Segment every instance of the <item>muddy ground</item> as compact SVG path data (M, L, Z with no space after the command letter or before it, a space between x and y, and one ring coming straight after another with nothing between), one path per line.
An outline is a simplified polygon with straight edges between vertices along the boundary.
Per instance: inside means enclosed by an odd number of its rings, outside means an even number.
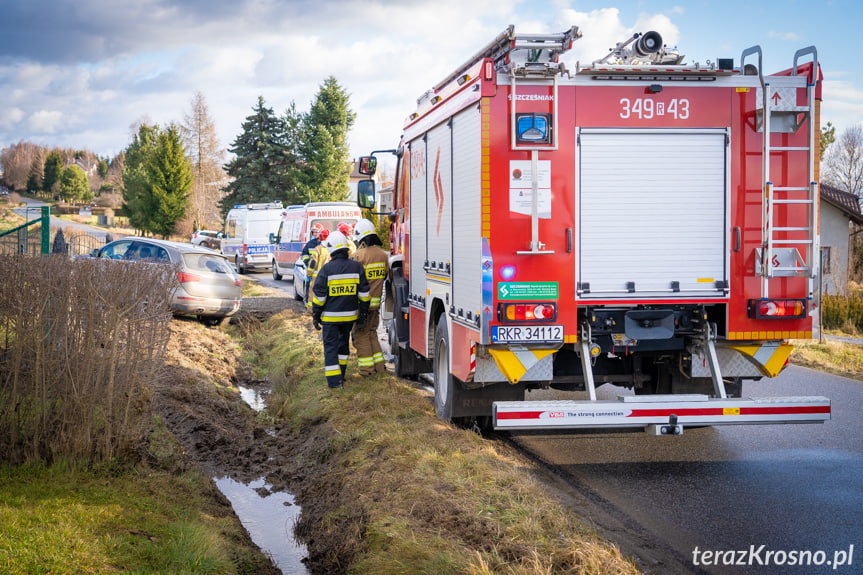
M271 388L268 381L255 379L250 367L243 364L239 345L218 328L203 328L197 321L175 319L171 324L171 337L168 354L168 368L153 396L155 409L184 448L186 463L200 466L212 477L227 476L245 485L263 477L274 491L289 491L303 510L295 530L299 541L307 546L308 556L304 561L311 574L337 575L343 572L362 551L363 516L350 517L355 506L348 499L350 491L339 484L339 472L329 473L320 455L327 452L330 430L328 422L310 421L297 431L260 421L239 395L237 385L265 393ZM301 304L288 295L244 298L242 311L231 321L254 325L285 309L303 313ZM592 503L557 477L537 470L538 476L544 476L549 491L556 493L564 505L586 512L595 519L604 515L603 504ZM626 554L643 553L645 542L640 537L630 538L626 528L611 528ZM338 533L321 531L322 524L333 530L333 515L339 517ZM656 557L647 564L662 565L661 557ZM321 521L329 513L329 521ZM645 573L658 572L648 568ZM272 573L280 573L274 566Z
M266 393L270 382L255 379L249 367L242 364L240 347L219 328L204 328L194 320L176 319L171 322L171 336L165 373L153 395L155 409L184 449L184 465L198 465L211 476L227 476L245 485L263 477L273 490L291 492L303 510L297 529L310 554L305 564L311 573L339 573L358 550L354 548L343 549L344 542L333 545L327 537L315 533L316 518L343 503L338 497L339 489L324 485L320 467L314 463L323 447L316 442L325 441L321 434L311 429L303 429L297 432L259 422L256 414L239 396L237 385ZM300 311L299 304L290 297L244 298L243 309L231 322L260 322L273 314L288 308ZM274 566L272 573L280 573Z

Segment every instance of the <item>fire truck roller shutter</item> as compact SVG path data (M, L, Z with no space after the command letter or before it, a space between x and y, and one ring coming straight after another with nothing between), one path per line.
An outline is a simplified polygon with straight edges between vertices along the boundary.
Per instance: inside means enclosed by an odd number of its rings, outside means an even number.
M577 186L578 222L578 283L589 284L589 291L579 295L583 298L614 298L624 301L646 297L701 298L724 298L727 294L728 276L727 235L729 216L727 129L582 129L579 134Z
M481 113L477 106L471 106L455 116L453 123L453 173L454 183L452 197L452 250L453 304L459 319L472 324L482 308L482 291L478 286L482 285L482 193L482 168Z

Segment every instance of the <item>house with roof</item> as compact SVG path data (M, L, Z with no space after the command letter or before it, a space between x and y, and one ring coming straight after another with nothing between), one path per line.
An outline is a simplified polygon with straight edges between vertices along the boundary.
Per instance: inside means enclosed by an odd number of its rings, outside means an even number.
M821 267L821 284L822 294L837 295L847 295L850 268L856 228L863 225L863 213L856 195L826 184L821 184L820 221Z

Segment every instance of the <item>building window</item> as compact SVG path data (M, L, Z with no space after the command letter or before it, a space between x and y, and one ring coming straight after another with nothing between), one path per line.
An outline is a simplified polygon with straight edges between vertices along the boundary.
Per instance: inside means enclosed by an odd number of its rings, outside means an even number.
M827 247L821 247L821 266L822 274L831 274L831 249L828 245Z

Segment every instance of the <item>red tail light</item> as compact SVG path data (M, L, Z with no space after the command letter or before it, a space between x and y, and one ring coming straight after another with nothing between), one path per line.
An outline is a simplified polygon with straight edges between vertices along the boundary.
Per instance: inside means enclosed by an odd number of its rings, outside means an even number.
M797 319L806 317L806 299L762 299L760 300L749 300L748 308L749 318L760 319Z
M500 321L508 322L525 321L554 321L556 318L556 303L508 303L506 304L499 304L499 317Z
M182 283L197 282L201 280L200 276L194 274L183 272L177 272L177 277L179 282Z

